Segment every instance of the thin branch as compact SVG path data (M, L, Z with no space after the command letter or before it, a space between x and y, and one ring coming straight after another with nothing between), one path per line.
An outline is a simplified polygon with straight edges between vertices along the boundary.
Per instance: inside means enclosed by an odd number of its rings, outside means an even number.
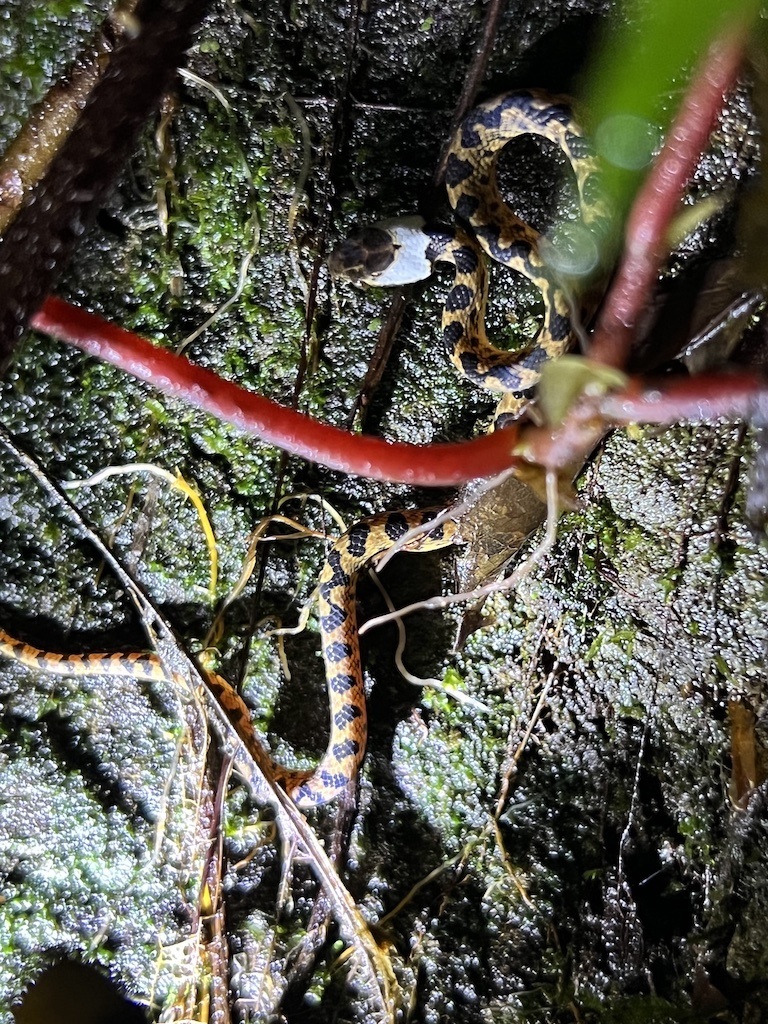
M506 7L506 0L489 0L485 13L481 35L475 46L472 62L465 76L461 94L454 110L450 128L433 176L433 184L437 186L443 183L452 139L455 132L469 111L473 107L491 55L496 39L499 23Z
M357 419L361 428L364 426L367 414L373 397L380 384L387 367L407 309L408 303L412 293L412 286L395 288L378 334L374 347L369 359L365 375L361 384L349 422L350 430Z
M191 42L193 31L204 15L209 0L140 0L135 12L137 31L125 34L113 52L106 71L94 87L74 127L15 216L0 244L0 366L9 361L15 344L62 271L96 215L104 198L131 152L139 130L168 87Z
M640 319L646 309L657 280L660 266L668 253L668 230L689 181L693 174L723 106L725 95L734 85L742 62L744 38L742 32L734 32L716 41L710 49L701 68L689 88L660 153L636 198L627 223L624 255L602 310L589 353L592 361L620 368L626 367Z
M306 854L310 868L329 898L340 931L352 950L354 962L371 1003L370 1020L394 1024L401 995L388 955L378 948L368 924L332 865L322 844L288 794L271 779L271 760L250 729L244 726L243 735L228 717L210 689L207 677L190 658L148 594L83 518L78 509L32 457L20 449L10 434L0 425L0 445L25 468L73 529L76 536L94 546L138 611L147 634L193 694L199 689L203 693L208 720L221 740L225 752L234 752L239 768L252 791L259 799L269 801L274 811L278 827L286 842L297 844Z
M596 403L597 411L607 422L616 425L625 425L633 422L667 424L680 420L690 422L713 422L720 418L737 419L748 419L758 412L768 413L768 380L754 373L744 372L722 373L666 381L661 385L652 381L633 380L628 387L620 392L606 395Z
M672 424L678 422L713 422L719 419L739 420L768 416L768 379L750 372L722 373L659 381L634 378L621 390L593 398L583 398L572 406L564 423L556 428L538 427L526 431L516 451L531 463L551 469L562 469L585 457L609 427L634 423L653 424Z
M506 578L491 582L466 592L441 596L413 603L395 611L374 617L365 622L358 631L361 636L371 629L396 620L419 610L437 610L459 603L481 599L495 593L513 591L533 570L554 547L557 537L557 525L560 509L557 472L548 469L546 473L547 515L545 534L542 540L526 559Z
M454 109L449 129L433 174L432 183L436 188L444 183L445 171L453 137L455 132L474 103L488 63L497 35L499 22L506 6L506 0L489 0L484 17L481 36L476 45L471 64L466 73L460 97ZM401 328L413 289L401 286L393 291L352 415L352 422L359 418L360 426L364 425L370 403L385 371Z

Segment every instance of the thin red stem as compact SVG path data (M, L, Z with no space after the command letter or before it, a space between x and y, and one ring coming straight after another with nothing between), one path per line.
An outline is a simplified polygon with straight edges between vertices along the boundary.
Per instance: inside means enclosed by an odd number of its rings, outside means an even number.
M747 372L724 373L701 375L694 378L671 378L658 381L631 378L626 386L620 390L597 397L585 397L572 406L565 421L559 427L532 427L523 434L517 451L529 462L553 470L569 469L581 462L610 427L637 423L672 424L678 422L715 422L718 418L764 420L768 414L768 381L762 376Z
M596 410L606 422L619 426L634 422L648 424L667 424L679 421L696 422L715 422L718 418L749 419L764 409L768 412L768 381L762 376L748 372L722 372L715 374L702 374L690 379L683 378L654 382L636 378L622 391L606 395L595 403Z
M693 174L723 105L725 95L734 84L742 61L744 40L742 32L734 31L712 46L700 70L689 88L660 153L636 198L627 222L624 254L602 311L589 352L590 360L620 368L626 366L634 340L637 326L656 284L660 266L668 252L668 229L688 182Z
M393 442L348 432L326 425L250 392L141 337L54 297L48 297L31 322L34 328L61 339L132 374L173 398L181 399L295 455L347 473L422 486L452 486L477 478L495 476L519 462L512 454L519 433L514 428L495 432L467 442L422 446Z
M655 388L633 380L625 390L599 400L577 402L560 429L528 428L521 440L518 428L495 432L469 442L421 447L353 434L325 425L254 394L142 338L51 296L31 321L36 328L59 337L97 357L109 361L174 398L180 398L291 453L348 473L425 486L450 486L481 477L496 475L520 463L523 448L526 459L554 469L582 459L610 423L658 422L746 416L758 403L768 404L765 381L745 375L667 382ZM626 363L637 322L652 291L666 247L666 231L740 65L743 39L735 33L714 47L705 66L691 86L662 151L633 208L628 224L626 252L599 324L590 355L593 360L620 367Z

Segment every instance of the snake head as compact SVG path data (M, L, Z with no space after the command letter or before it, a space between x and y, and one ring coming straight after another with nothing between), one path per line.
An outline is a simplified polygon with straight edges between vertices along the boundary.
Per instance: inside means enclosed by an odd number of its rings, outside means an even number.
M412 283L427 278L432 270L432 263L427 254L433 239L424 230L424 219L416 216L380 222L362 229L359 233L343 241L329 256L328 265L333 276L346 278L356 284L388 287Z

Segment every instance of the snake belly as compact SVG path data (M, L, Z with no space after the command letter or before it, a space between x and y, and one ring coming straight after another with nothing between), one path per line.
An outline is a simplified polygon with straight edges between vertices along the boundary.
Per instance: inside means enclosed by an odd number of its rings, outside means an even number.
M335 542L328 554L317 587L322 652L325 666L331 719L329 744L318 765L310 771L295 771L273 763L272 772L301 808L320 806L333 800L353 784L365 754L367 735L366 703L356 618L355 596L358 573L401 539L408 530L428 525L438 509L385 513L358 522ZM129 678L139 681L176 681L176 677L153 652L62 654L38 649L0 629L0 655L32 669L61 676L98 676ZM249 709L237 691L222 677L213 673L203 673L208 686L240 740L260 764L263 760L262 748L254 730ZM455 539L455 525L448 521L405 542L403 551L423 551L451 545Z

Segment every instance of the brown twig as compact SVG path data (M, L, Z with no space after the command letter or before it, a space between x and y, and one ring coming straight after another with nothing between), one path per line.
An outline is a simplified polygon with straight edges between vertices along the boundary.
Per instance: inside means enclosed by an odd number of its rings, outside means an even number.
M453 112L451 123L432 178L433 187L437 189L443 184L448 156L454 133L474 103L496 39L499 22L505 8L506 0L490 0L485 14L481 36L476 45L472 61L465 76L461 94ZM352 415L352 423L356 417L363 425L367 409L385 371L402 324L411 294L411 289L397 288L393 293L368 366Z
M362 428L365 423L366 415L373 397L381 382L402 324L410 297L413 289L409 286L404 288L397 288L389 304L385 317L378 333L375 345L370 357L365 376L361 384L355 404L348 421L348 428L352 429L356 418Z
M454 133L474 104L495 43L499 22L506 6L506 0L490 0L486 10L481 37L476 44L472 62L466 73L461 94L454 110L450 128L446 136L446 140L433 175L433 184L436 188L443 183L449 153Z
M139 32L126 36L116 48L104 74L94 88L74 128L8 228L0 248L0 368L9 361L15 343L55 283L94 218L106 194L129 155L140 128L169 85L190 44L193 31L207 7L207 0L141 0L134 13Z

